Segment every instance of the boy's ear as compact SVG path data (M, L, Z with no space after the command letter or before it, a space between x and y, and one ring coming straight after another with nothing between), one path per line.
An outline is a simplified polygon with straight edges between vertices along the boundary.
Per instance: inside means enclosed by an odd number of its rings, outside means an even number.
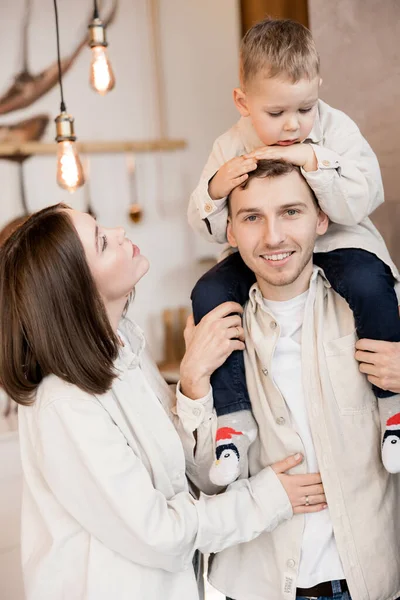
M227 230L227 239L230 246L236 248L238 247L235 237L233 233L231 219L232 218L228 217Z
M235 105L241 115L241 116L245 117L249 116L249 112L247 106L247 102L245 93L239 88L235 88L233 91L233 97Z

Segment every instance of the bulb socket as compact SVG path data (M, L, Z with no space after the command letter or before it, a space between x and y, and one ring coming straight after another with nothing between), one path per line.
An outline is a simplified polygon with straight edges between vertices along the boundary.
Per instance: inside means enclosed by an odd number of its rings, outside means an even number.
M57 142L68 141L76 141L76 137L74 131L74 118L70 115L65 112L61 112L55 119L57 136L55 138Z
M106 38L106 34L105 27L103 23L99 18L95 18L88 26L89 34L89 46L92 48L98 46L108 47L108 44Z

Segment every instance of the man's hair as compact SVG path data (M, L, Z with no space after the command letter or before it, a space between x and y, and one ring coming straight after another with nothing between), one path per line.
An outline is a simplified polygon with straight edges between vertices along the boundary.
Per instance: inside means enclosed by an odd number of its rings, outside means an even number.
M243 183L238 186L239 189L246 189L254 178L273 178L287 175L295 171L302 177L301 172L299 167L283 160L261 159L263 160L258 160L256 169L248 173L248 178ZM309 190L316 208L319 209L318 201L313 191L310 187ZM231 217L231 211L230 194L227 199L228 205L228 213Z
M47 375L53 374L89 393L101 394L109 389L116 374L113 363L118 353L118 339L111 326L103 303L87 263L83 246L68 214L68 206L60 204L43 209L32 215L7 238L0 250L0 381L7 394L21 405L33 403L36 388Z
M303 25L295 21L287 19L279 20L268 18L249 29L242 40L240 50L240 79L243 86L260 73L272 78L278 75L286 75L294 84L302 78L312 79L319 74L320 63L318 54L310 31Z

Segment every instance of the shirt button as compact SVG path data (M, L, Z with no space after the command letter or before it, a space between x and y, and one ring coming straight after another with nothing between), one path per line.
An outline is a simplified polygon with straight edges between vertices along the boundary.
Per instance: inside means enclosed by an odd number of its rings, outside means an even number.
M330 166L330 161L328 160L323 160L322 163L324 166Z
M264 368L263 367L262 372L266 377L268 374L268 369Z
M202 411L198 408L194 408L193 410L193 414L196 416L200 416L201 412Z
M284 425L285 423L285 419L283 417L279 417L276 419L276 423L279 425Z
M274 321L271 321L270 324L270 328L272 329L276 329L277 325L278 324Z
M290 558L287 562L287 566L290 568L294 568L296 564L295 560L291 559Z
M206 203L204 206L204 210L208 213L210 213L211 212L213 208L211 204L210 203Z

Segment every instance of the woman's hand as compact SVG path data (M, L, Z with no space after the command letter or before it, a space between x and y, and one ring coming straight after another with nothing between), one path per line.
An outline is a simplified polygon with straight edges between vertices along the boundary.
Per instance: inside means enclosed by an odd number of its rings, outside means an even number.
M357 340L355 358L360 362L359 369L362 373L366 374L369 381L376 386L384 390L389 390L396 393L400 393L400 342L391 342L365 339Z
M180 370L180 384L182 393L188 397L194 399L203 397L208 394L210 383L210 377L215 370L220 367L234 350L244 350L244 332L241 320L243 309L239 304L232 302L225 302L205 315L198 325L194 326L193 315L189 316L184 333L186 348L186 352L182 360Z
M320 473L294 475L286 474L286 471L301 463L303 458L300 453L273 464L271 467L277 475L287 494L291 503L294 514L309 513L319 512L327 507L326 499Z

